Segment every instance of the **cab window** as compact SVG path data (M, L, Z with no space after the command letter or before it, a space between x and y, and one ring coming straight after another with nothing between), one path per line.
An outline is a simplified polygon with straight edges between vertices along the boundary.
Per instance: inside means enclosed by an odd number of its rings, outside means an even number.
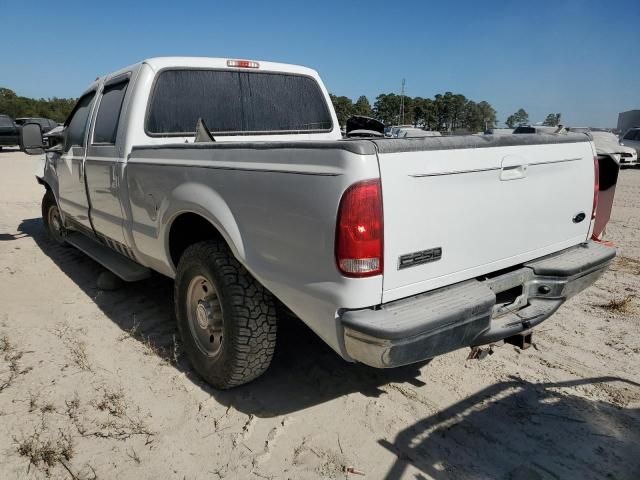
M104 89L98 110L94 129L93 140L93 144L115 144L120 116L124 98L128 85L128 81L124 81L113 85L109 85Z
M67 129L65 146L65 150L73 146L83 146L87 128L88 118L90 111L92 102L95 96L95 92L90 92L81 98L76 105L66 123Z

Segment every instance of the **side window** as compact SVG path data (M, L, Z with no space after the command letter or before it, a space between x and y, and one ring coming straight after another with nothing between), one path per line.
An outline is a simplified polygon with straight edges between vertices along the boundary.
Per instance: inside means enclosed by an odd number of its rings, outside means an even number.
M124 81L116 84L109 85L104 89L97 114L93 137L93 144L115 144L121 109L128 85L128 81Z
M623 139L628 140L633 140L636 135L636 131L632 130L630 130L624 135Z
M87 127L87 122L92 101L95 95L95 92L90 92L79 100L74 109L70 117L66 123L67 129L65 151L72 146L83 146Z

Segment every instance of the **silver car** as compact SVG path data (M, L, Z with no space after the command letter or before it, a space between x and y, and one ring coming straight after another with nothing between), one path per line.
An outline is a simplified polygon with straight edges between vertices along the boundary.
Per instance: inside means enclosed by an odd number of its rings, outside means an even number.
M640 156L640 127L635 127L637 128L632 128L627 131L622 138L620 142L623 145L634 148Z

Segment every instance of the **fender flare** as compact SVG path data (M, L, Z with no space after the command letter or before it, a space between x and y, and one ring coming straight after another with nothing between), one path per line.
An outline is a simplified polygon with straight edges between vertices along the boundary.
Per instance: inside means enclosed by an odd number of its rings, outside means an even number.
M164 239L165 252L169 252L170 232L174 222L181 214L190 213L196 214L208 221L222 236L230 248L233 254L243 265L246 260L244 244L235 218L228 205L220 195L208 186L197 182L186 182L174 189L159 208L160 225L164 230L159 233ZM167 253L169 262L173 263Z

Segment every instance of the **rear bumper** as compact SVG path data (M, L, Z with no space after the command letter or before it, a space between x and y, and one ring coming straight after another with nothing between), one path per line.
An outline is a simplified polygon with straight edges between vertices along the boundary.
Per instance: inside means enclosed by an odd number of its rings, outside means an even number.
M384 304L377 308L342 311L340 316L343 327L346 351L352 359L377 368L395 367L421 361L467 346L484 345L526 332L548 318L569 298L591 285L601 276L615 256L615 249L590 241L555 254L529 262L517 269L481 280L475 279L412 297Z

